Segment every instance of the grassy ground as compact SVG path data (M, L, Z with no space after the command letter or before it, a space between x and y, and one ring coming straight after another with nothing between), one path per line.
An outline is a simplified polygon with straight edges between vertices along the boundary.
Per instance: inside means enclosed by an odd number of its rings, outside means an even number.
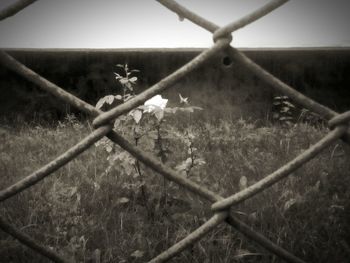
M147 261L187 235L211 217L210 204L168 182L166 200L163 201L164 183L161 177L141 165L143 179L133 172L128 175L110 167L106 150L102 147L93 147L37 185L2 203L0 210L3 217L29 235L76 262L97 262L97 257L103 262L142 262ZM259 195L235 207L234 214L270 239L308 262L346 262L350 256L350 192L349 188L350 148L339 141L286 179ZM190 178L225 196L229 195L245 187L243 175L249 185L264 177L300 153L327 133L326 128L317 128L304 124L299 124L289 128L285 128L269 125L264 126L241 120L235 122L219 121L214 124L200 123L176 130L179 135L189 129L194 136L193 145L206 163L191 172ZM0 164L1 190L29 174L72 146L92 130L87 123L82 124L74 120L68 120L57 125L17 124L2 124L0 131ZM279 262L281 261L228 226L221 225L192 247L174 258L174 262ZM43 258L20 244L8 235L0 231L0 262L47 262ZM171 147L167 164L173 167L186 157L186 148L175 142Z

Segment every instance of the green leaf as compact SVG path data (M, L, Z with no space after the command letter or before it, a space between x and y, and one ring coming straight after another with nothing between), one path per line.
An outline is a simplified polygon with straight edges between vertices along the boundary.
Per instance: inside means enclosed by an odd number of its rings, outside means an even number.
M122 78L118 81L122 84L124 84L128 83L128 79L124 78Z
M280 112L284 113L289 111L292 110L288 107L282 107L281 111Z
M122 79L123 77L117 73L113 73L117 76L116 77L115 76L116 80Z
M158 110L157 108L154 112L155 117L159 120L157 121L161 121L163 119L164 115L164 111L160 108Z
M135 83L137 81L137 77L133 77L129 79L129 81Z
M295 108L295 106L291 103L287 101L284 101L283 104L289 106L287 107Z
M113 103L115 99L116 98L112 95L108 95L102 98L97 102L96 107L97 109L101 109L105 104L109 104L109 105L113 104Z
M111 105L114 101L115 97L112 95L107 95L105 98L107 103Z
M139 123L142 117L142 111L137 109L135 111L134 109L131 113L132 116L134 120L137 124Z
M97 110L98 109L101 109L103 106L105 102L105 98L101 98L101 100L100 98L96 105Z

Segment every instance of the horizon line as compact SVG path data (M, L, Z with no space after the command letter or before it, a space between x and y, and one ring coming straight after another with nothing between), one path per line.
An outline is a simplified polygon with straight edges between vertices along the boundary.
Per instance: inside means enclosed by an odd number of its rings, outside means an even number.
M114 48L57 48L47 47L49 48L38 47L40 48L32 47L14 47L16 48L8 47L0 47L0 50L9 51L68 51L66 52L73 51L90 51L94 52L103 51L153 51L202 51L211 47L150 47L146 47ZM348 46L302 46L280 47L233 47L241 51L248 50L246 51L253 50L331 50L350 49L350 45Z

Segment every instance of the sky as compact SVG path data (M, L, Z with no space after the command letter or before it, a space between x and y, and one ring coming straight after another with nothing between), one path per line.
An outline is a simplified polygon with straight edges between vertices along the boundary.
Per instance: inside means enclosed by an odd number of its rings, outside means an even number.
M186 20L180 21L177 15L154 0L39 0L15 15L0 22L0 48L91 48L95 49L104 48L145 48L208 47L213 44L212 37L210 33ZM268 15L234 33L232 45L241 48L295 47L317 47L350 46L350 0L292 0ZM178 0L179 3L221 26L234 21L268 2L264 0ZM3 8L15 0L0 0L0 8Z

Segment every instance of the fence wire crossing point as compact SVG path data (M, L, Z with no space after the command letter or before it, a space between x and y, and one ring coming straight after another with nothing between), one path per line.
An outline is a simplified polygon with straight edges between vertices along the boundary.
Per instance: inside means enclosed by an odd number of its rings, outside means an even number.
M151 262L165 262L196 242L205 235L222 223L225 222L244 235L287 262L304 262L304 261L280 247L233 216L230 210L233 206L263 191L287 176L313 158L324 149L339 139L343 139L346 143L350 144L350 132L349 128L350 116L350 111L340 114L298 92L263 69L252 61L241 52L231 46L232 32L253 22L289 1L287 0L273 0L250 14L223 27L218 26L172 0L156 0L162 5L184 18L213 33L214 45L201 53L182 67L159 82L130 100L106 112L99 110L42 77L3 51L0 51L0 62L6 67L53 95L95 118L93 122L95 129L92 133L52 161L43 167L10 186L0 191L0 201L3 201L21 192L42 180L83 152L97 141L106 136L143 163L166 178L182 186L187 190L198 195L212 203L213 216L201 226L186 237L150 261ZM119 116L142 104L148 99L168 88L222 50L228 52L237 63L239 63L279 92L285 94L304 107L317 113L329 120L330 132L322 139L298 156L271 174L245 189L226 198L222 197L208 189L184 177L180 176L177 172L161 163L155 156L151 156L135 146L113 130L110 123ZM0 228L23 244L29 247L54 262L69 262L67 259L28 236L7 222L0 215ZM14 15L37 0L18 0L17 2L0 11L0 21Z

